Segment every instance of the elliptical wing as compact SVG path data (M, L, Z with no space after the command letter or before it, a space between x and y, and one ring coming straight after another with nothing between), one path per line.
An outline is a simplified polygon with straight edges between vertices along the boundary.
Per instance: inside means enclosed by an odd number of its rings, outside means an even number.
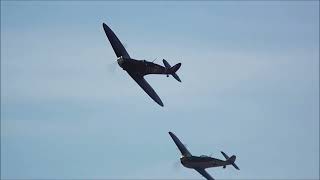
M130 57L126 50L119 39L117 37L113 31L104 23L103 22L103 26L106 36L107 36L112 47L115 53L118 58L122 56L122 57L130 59Z
M199 168L195 169L195 170L208 180L214 180L214 178L209 175L211 174L209 174L204 170L206 169L202 169Z
M133 73L131 73L127 71L128 73L137 83L153 100L161 106L164 106L163 103L160 98L154 90L144 78L143 76L137 75Z
M183 156L190 156L188 157L192 156L190 152L188 150L178 138L171 132L169 132L169 134L180 151Z

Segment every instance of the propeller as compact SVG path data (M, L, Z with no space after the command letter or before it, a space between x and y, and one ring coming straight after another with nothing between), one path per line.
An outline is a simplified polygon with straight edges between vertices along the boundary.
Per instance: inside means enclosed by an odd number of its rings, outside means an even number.
M173 165L173 170L176 172L180 170L182 166L180 160L178 160L174 162Z
M113 62L107 65L107 69L109 73L114 74L116 70L118 63L117 65L117 61L113 61Z

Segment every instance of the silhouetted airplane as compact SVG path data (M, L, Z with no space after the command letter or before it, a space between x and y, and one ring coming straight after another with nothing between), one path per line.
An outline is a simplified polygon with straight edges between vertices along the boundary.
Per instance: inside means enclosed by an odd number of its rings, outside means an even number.
M121 42L110 28L103 22L103 27L106 34L115 53L117 57L117 61L120 67L122 67L138 84L151 98L161 106L164 106L161 100L152 87L148 83L144 78L145 75L152 74L163 74L168 76L171 75L178 81L181 82L181 81L176 72L180 67L182 63L179 63L171 67L167 61L163 59L164 67L160 65L144 60L136 60L131 58L124 47Z
M214 180L205 170L206 168L223 166L221 167L226 168L227 165L231 165L238 170L240 170L235 163L236 156L234 155L229 158L225 153L221 151L221 152L226 159L225 161L223 160L216 159L208 156L202 155L198 157L199 156L193 156L188 150L175 135L171 132L168 132L180 151L182 155L181 159L180 157L181 164L185 167L194 169L198 172L208 180Z

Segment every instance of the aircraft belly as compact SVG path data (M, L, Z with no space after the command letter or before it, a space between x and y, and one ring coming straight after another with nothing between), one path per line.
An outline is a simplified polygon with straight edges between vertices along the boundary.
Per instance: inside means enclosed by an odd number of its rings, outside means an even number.
M145 74L144 72L146 71L146 67L143 64L132 61L131 61L124 63L122 66L123 69L127 71L136 73L141 74Z
M218 166L214 163L212 162L188 162L184 164L185 167L192 168L206 168Z
M160 98L156 93L154 90L143 77L143 75L133 72L131 72L127 71L127 72L137 83L151 98L161 106L163 106L163 104Z
M130 60L122 62L120 66L125 70L133 73L137 73L141 75L156 74L166 74L167 70L163 67L157 64L152 63L152 62L143 61L131 59Z

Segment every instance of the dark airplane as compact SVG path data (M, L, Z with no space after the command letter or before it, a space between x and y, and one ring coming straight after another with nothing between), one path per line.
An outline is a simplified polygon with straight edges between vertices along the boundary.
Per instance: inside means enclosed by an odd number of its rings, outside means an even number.
M182 63L179 63L171 67L167 61L163 59L164 66L159 65L145 60L136 60L131 58L124 47L121 42L110 28L103 22L103 27L105 32L114 51L117 57L117 61L120 67L128 73L138 84L153 100L161 106L163 106L163 103L152 87L148 83L144 78L145 75L152 74L163 74L168 76L171 75L178 81L181 82L181 81L176 72L180 67Z
M225 153L221 151L226 160L222 160L203 155L199 156L193 156L188 150L175 135L171 132L168 132L180 151L182 155L181 159L180 157L181 164L185 167L194 169L208 180L214 180L205 170L206 168L217 167L221 166L225 169L227 165L231 165L238 170L240 170L236 164L235 165L236 156L234 155L230 157L228 157Z

